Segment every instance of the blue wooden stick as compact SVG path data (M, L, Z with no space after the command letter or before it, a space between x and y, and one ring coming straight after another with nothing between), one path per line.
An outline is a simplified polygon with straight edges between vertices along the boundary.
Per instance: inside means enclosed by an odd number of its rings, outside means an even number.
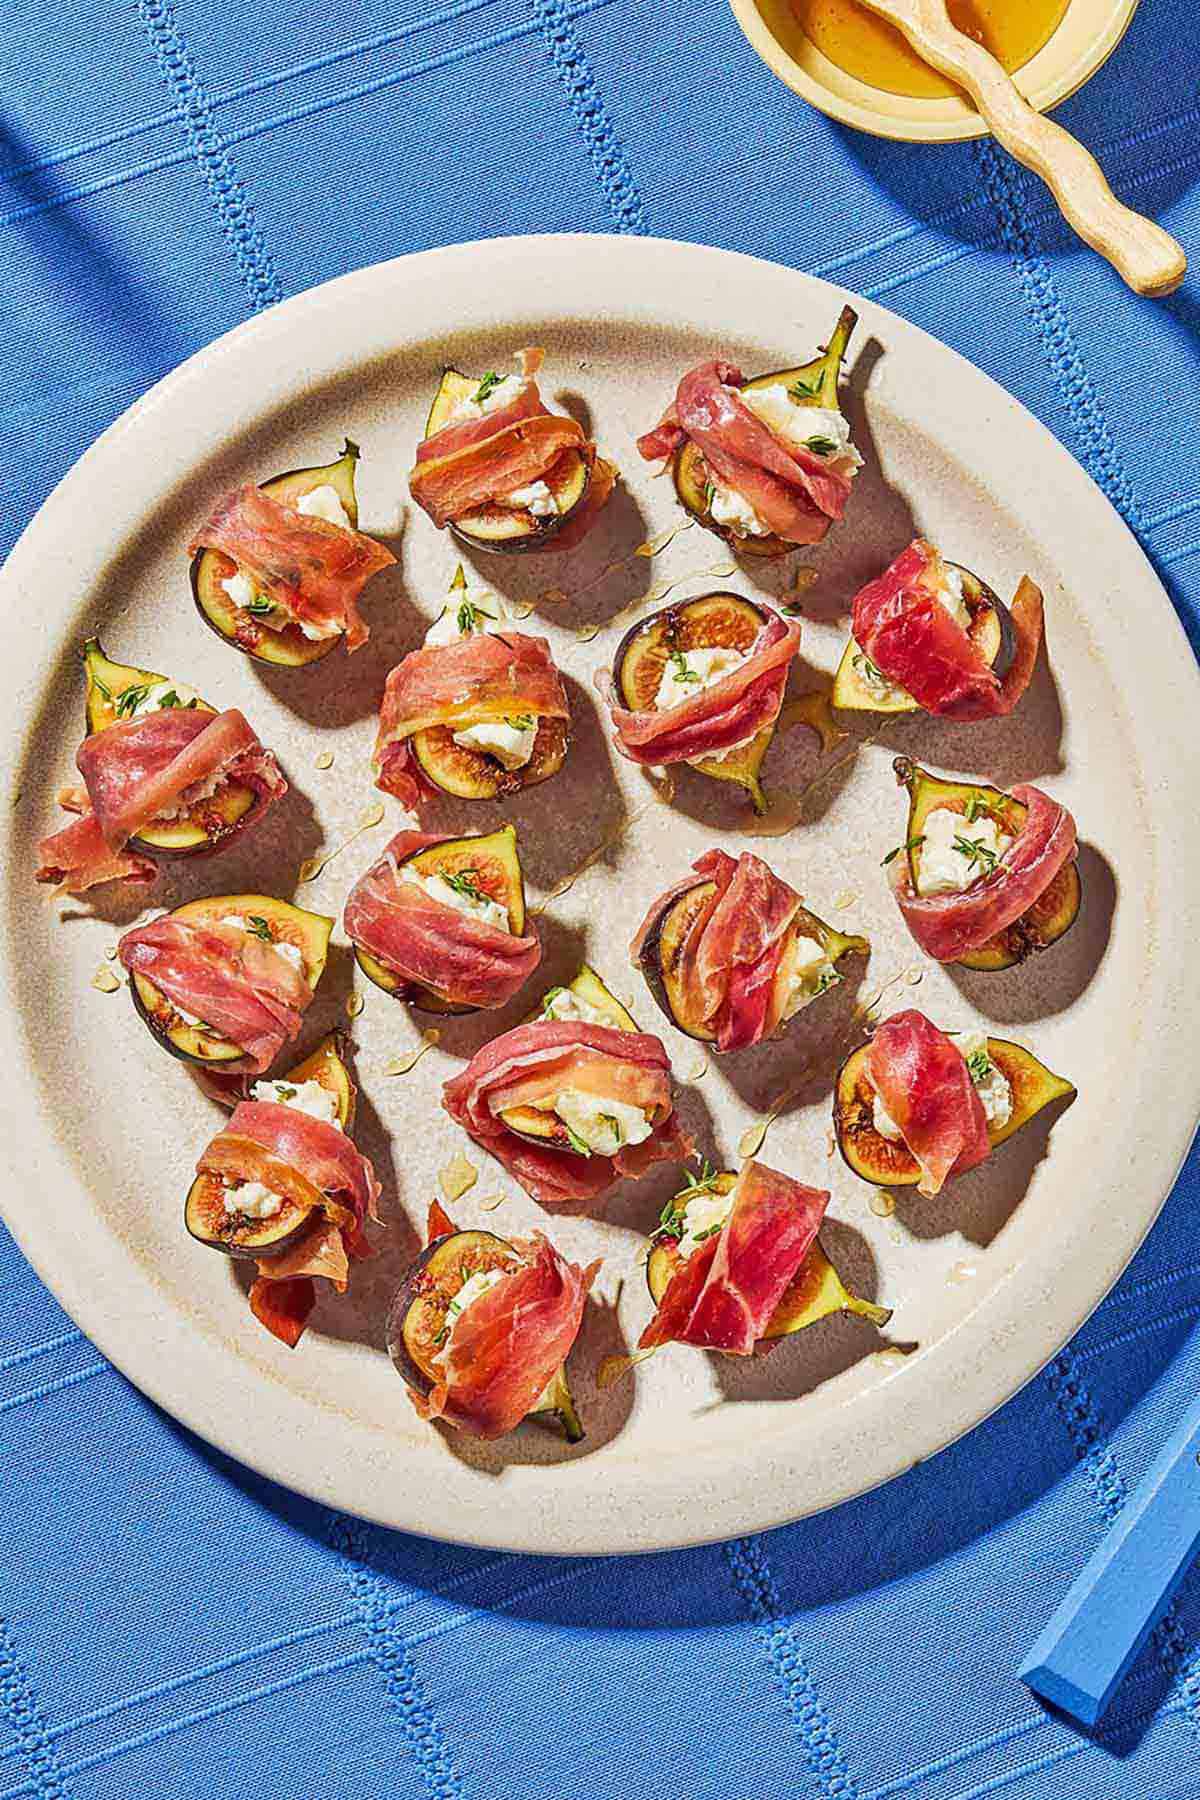
M1171 1598L1200 1547L1200 1400L1196 1401L1070 1589L1018 1672L1034 1691L1087 1726L1095 1724Z

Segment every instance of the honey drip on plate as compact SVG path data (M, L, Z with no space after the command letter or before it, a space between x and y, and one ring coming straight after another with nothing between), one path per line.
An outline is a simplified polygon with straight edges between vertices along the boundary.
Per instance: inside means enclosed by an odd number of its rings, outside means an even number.
M830 688L813 690L785 703L780 712L777 728L785 731L798 724L805 725L819 737L821 755L828 753L851 735L836 723L831 709Z
M503 1191L497 1190L480 1199L478 1203L479 1209L484 1212L491 1212L497 1209L507 1197Z
M298 882L303 885L314 881L330 863L361 835L379 825L385 816L385 809L382 803L376 803L365 809L358 819L352 832L342 843L325 852L304 861L301 865L298 876Z
M738 1143L738 1154L744 1158L756 1157L761 1150L770 1127L785 1108L801 1091L813 1073L812 1065L806 1062L801 1067L794 1082L782 1091L770 1105L766 1113L744 1131Z
M320 752L314 760L314 765L318 770L325 771L332 767L334 760L334 754L332 750L327 749Z
M684 1079L689 1082L698 1082L705 1076L710 1066L707 1056L702 1055L685 1073Z
M358 1017L363 1010L365 1002L363 994L356 990L348 996L345 1005L345 1011L348 1018L353 1019Z
M654 802L647 800L632 810L603 842L592 850L576 868L560 879L541 902L531 910L531 916L540 916L551 902L569 891L579 879L625 837L637 821L646 814Z
M635 557L650 558L662 553L676 538L693 527L695 521L691 518L676 523L662 531L653 538L638 545L633 553Z
M854 760L861 748L873 741L871 736L856 741L849 750L823 767L800 789L785 790L772 797L768 813L762 817L753 817L741 828L744 835L752 837L772 837L784 835L802 822L809 796L831 776ZM837 729L841 738L849 735Z
M461 1152L457 1152L440 1171L438 1179L442 1197L447 1204L454 1202L474 1186L478 1178L478 1169Z
M880 1218L890 1217L894 1213L896 1206L895 1197L885 1189L876 1188L868 1200L868 1206L871 1213Z
M899 984L908 984L912 970L907 969L891 977L876 989L858 1001L852 1016L852 1023L857 1023L867 1020L873 1023L877 1021L877 1010L882 999Z
M441 1034L437 1028L431 1028L422 1032L421 1041L416 1048L390 1061L384 1066L383 1073L388 1076L397 1076L406 1075L416 1066L427 1051L439 1042Z
M96 970L91 980L91 986L102 993L114 993L121 987L122 983L112 969L102 966Z

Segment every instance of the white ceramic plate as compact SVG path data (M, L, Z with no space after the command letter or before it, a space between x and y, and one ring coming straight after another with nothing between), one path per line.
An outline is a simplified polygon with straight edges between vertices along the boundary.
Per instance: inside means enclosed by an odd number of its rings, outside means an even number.
M678 518L671 490L639 464L633 438L657 417L681 370L717 350L754 372L806 360L847 296L779 266L672 242L558 236L429 251L344 278L248 322L170 376L96 443L33 521L3 573L0 642L13 703L2 739L16 803L4 810L3 1214L40 1273L99 1347L141 1388L194 1430L276 1480L390 1525L476 1544L558 1552L615 1552L711 1540L774 1525L867 1490L942 1447L1011 1395L1068 1337L1112 1284L1156 1214L1187 1148L1200 1079L1191 1033L1199 884L1194 836L1180 827L1200 789L1197 672L1178 623L1143 554L1094 485L1039 424L981 373L906 323L864 301L848 391L856 435L868 458L844 526L806 561L818 570L793 689L833 669L852 590L910 539L915 524L1009 594L1027 569L1047 592L1049 662L1011 720L975 727L895 722L852 758L843 747L823 762L803 729L772 751L768 779L795 794L839 756L846 759L808 794L803 822L783 837L745 835L746 813L717 787L684 773L670 808L613 753L590 689L652 585L678 578L677 594L794 581L794 565L713 575L724 548L697 528L650 558L636 548ZM765 1159L833 1191L826 1242L847 1275L897 1309L887 1341L856 1321L834 1319L746 1367L675 1346L599 1394L598 1358L635 1340L650 1308L637 1260L640 1243L673 1184L672 1173L621 1187L596 1216L550 1220L555 1240L580 1257L602 1253L600 1300L572 1357L588 1440L573 1451L535 1425L483 1446L420 1424L381 1348L386 1301L415 1244L437 1173L456 1149L471 1149L436 1106L440 1082L492 1031L520 1017L521 999L500 1019L450 1022L440 1044L406 1077L383 1065L417 1040L418 1023L372 988L356 1025L364 1142L388 1192L389 1231L347 1301L323 1300L306 1340L289 1354L249 1316L228 1259L204 1253L180 1221L190 1168L220 1117L181 1068L161 1054L123 991L106 995L90 985L142 898L101 891L97 914L82 903L52 904L31 880L81 733L81 638L98 627L112 655L193 682L208 698L244 708L295 784L262 833L159 883L154 904L259 885L289 895L302 858L322 839L338 845L374 794L369 786L373 712L387 667L419 640L458 559L448 539L411 508L398 541L400 567L373 591L370 646L348 661L341 652L305 673L270 675L224 648L195 614L186 588L188 531L223 488L336 453L344 432L362 444L362 522L368 531L401 532L406 471L439 368L448 361L482 373L528 342L545 344L545 392L587 413L627 483L596 540L565 563L488 558L486 575L515 599L531 599L568 675L577 737L563 775L513 806L535 903L623 824L625 835L541 917L545 984L568 977L583 954L663 1033L681 1084L681 1108L709 1153L735 1161L740 1136L806 1061L813 1070L796 1104L770 1128ZM713 1066L696 1082L697 1048L661 1022L626 959L627 938L648 899L713 841L765 853L820 913L868 933L875 949L859 998L891 981L883 1005L916 1003L951 1028L979 1019L1025 1043L1078 1085L1079 1098L1050 1128L1035 1124L933 1203L903 1197L890 1219L829 1150L830 1078L846 1042L854 989L842 990L802 1016L783 1042ZM1085 884L1083 917L1036 966L992 977L925 966L899 924L879 859L900 838L903 812L888 764L896 749L998 781L1039 780L1074 808ZM451 1210L509 1234L545 1220L485 1158L477 1187ZM299 892L301 903L338 911L356 875L376 856L398 810ZM304 1041L343 1015L352 965L336 953ZM487 827L497 810L445 807L435 821Z

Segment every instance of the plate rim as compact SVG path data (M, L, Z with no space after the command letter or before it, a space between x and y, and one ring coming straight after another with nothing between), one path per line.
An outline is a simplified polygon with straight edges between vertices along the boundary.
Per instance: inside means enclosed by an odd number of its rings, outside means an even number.
M639 1512L631 1528L626 1485L592 1497L594 1518L581 1526L570 1504L587 1486L589 1460L508 1470L528 1487L534 1503L490 1509L440 1493L437 1529L431 1531L416 1480L407 1494L386 1488L395 1475L373 1423L346 1415L354 1454L336 1460L306 1455L304 1424L315 1403L277 1385L280 1406L270 1447L246 1401L233 1425L227 1405L202 1398L196 1373L180 1378L166 1348L187 1349L196 1367L232 1374L243 1365L229 1347L178 1312L165 1319L154 1301L160 1291L137 1264L124 1275L142 1285L118 1316L87 1276L114 1257L115 1232L95 1211L69 1232L55 1212L36 1205L38 1168L47 1166L59 1191L88 1193L59 1143L29 1141L28 1095L41 1092L23 1057L23 1022L6 984L0 1036L21 1082L0 1092L0 1117L8 1128L0 1165L7 1174L0 1209L22 1252L71 1317L116 1368L182 1425L264 1477L318 1501L388 1526L448 1542L528 1553L600 1555L683 1548L777 1526L859 1497L953 1443L1019 1392L1080 1328L1131 1261L1175 1183L1200 1113L1200 1066L1174 1067L1171 1126L1154 1134L1149 1199L1088 1245L1096 1259L1084 1281L1072 1270L1070 1315L1018 1347L1006 1342L1002 1388L984 1399L953 1359L967 1337L983 1335L1008 1283L999 1279L960 1323L858 1399L862 1412L876 1411L887 1394L904 1417L921 1417L913 1398L919 1371L951 1359L934 1428L912 1433L903 1446L876 1456L875 1466L814 1499L789 1495L786 1477L802 1478L779 1447L754 1459L755 1481L731 1495L728 1471L711 1479L723 1502L711 1517ZM0 647L35 638L44 665L62 651L49 618L21 627L18 603L55 549L58 519L121 459L127 439L188 398L192 385L253 359L266 389L228 420L227 440L270 411L271 355L352 295L368 308L459 267L490 299L473 298L455 326L513 330L511 318L488 315L489 300L534 259L545 314L561 286L563 321L587 319L580 292L594 305L600 276L653 257L641 293L660 287L670 297L658 314L630 298L629 322L693 324L694 293L676 310L691 281L710 310L747 285L807 308L853 300L921 354L953 359L963 382L1037 438L1059 486L1075 487L1119 561L1156 590L1164 613L1137 651L1162 684L1200 702L1200 672L1170 598L1128 525L1062 443L1014 397L961 354L904 319L833 284L763 259L674 239L560 233L491 239L412 253L336 277L245 321L187 358L114 421L62 478L22 533L0 575ZM1189 845L1170 874L1170 901L1161 908L1173 938L1185 940L1200 922L1200 850ZM1200 747L1169 720L1150 768L1178 753L1180 783L1200 779ZM28 870L13 867L11 807L0 830L0 871L7 883L28 882ZM30 721L23 715L0 722L0 742L15 761L22 757ZM362 353L307 375L309 387L329 379L336 368L367 366ZM1148 998L1168 1024L1176 1013L1160 978ZM535 1503L547 1490L562 1497L563 1509L543 1516ZM90 556L101 567L113 552L99 541ZM406 338L395 329L391 349L403 350Z

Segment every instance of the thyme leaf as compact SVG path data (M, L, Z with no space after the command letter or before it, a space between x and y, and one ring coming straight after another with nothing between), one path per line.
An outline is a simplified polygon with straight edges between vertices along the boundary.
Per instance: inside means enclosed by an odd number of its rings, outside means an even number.
M798 379L788 390L790 397L798 403L804 400L815 400L819 398L821 393L821 380L819 376L815 384L811 386Z
M977 863L985 875L995 871L998 860L996 853L983 843L967 837L958 833L953 840L953 849L966 859L973 868Z
M489 371L482 379L476 391L472 397L472 404L481 405L485 402L495 388L499 386L503 378L496 371Z
M274 943L273 934L269 923L264 917L257 915L248 915L245 920L245 927L249 933L268 943Z
M140 684L126 688L116 701L116 715L118 719L132 717L138 708L151 692L151 684Z
M479 872L477 868L473 867L455 871L439 871L442 880L455 892L478 903L485 903L491 898L479 885Z
M592 1148L572 1129L570 1125L563 1121L564 1125L571 1148L578 1154L589 1158L592 1154Z
M920 846L925 840L923 834L909 838L903 845L895 846L881 861L881 867L887 867L902 851L908 852Z

